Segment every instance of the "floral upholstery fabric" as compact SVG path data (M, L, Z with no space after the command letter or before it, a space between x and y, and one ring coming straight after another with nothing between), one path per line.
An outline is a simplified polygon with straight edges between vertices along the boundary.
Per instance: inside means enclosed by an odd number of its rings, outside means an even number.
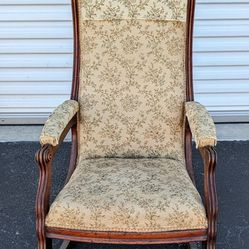
M133 1L127 0L79 0L80 6L81 16L81 20L107 20L130 19L134 19L157 20L173 20L184 21L186 20L186 16L187 0L131 0Z
M113 1L107 0L99 1L81 0L80 5L80 28L81 64L79 98L80 109L79 144L79 150L82 158L110 157L170 157L182 160L184 156L183 149L183 125L185 94L185 37L186 1L156 1L152 0L136 1Z
M54 201L46 218L46 226L73 229L99 231L149 232L180 230L191 229L203 229L207 228L207 222L205 210L200 197L196 189L190 179L183 163L176 160L162 158L146 159L101 158L80 160L70 180Z
M78 111L79 109L79 105L77 101L71 100L67 100L56 108L52 114L50 116L46 122L42 130L40 137L40 142L42 145L46 144L50 144L54 146L58 145L59 143L60 137L63 131L66 127L69 122Z
M195 140L197 148L201 147L210 146L215 146L217 142L215 125L211 117L207 111L204 106L199 103L195 102L186 102L185 107L186 116L187 116L191 131Z

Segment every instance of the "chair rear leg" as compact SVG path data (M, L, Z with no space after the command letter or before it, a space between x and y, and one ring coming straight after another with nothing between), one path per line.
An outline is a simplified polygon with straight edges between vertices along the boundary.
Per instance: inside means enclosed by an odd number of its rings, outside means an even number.
M214 216L211 220L210 218L208 233L208 237L206 242L206 246L204 246L204 249L216 249L216 245L217 229L217 222L216 217L217 213L215 213L215 218Z
M209 237L208 241L203 242L203 244L202 248L205 249L216 249L216 239L215 238L211 239Z
M38 239L38 249L52 249L52 239L46 238L42 239Z
M70 249L69 248L70 241L68 241L64 240L60 248L61 249L68 249L66 248Z

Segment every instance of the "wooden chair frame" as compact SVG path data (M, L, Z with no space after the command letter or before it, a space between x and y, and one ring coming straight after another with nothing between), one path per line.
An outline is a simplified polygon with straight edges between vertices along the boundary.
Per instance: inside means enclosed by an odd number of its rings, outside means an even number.
M51 174L52 162L59 145L55 147L47 144L41 147L36 154L36 158L39 168L39 181L36 202L36 228L38 240L38 249L52 249L52 239L60 239L64 241L60 249L66 248L70 241L100 243L123 244L159 244L182 243L186 243L190 245L193 242L202 241L204 249L215 249L216 245L217 220L218 204L217 199L215 177L216 159L217 157L214 148L209 146L199 149L204 163L204 182L205 204L208 222L208 228L204 229L164 232L146 232L142 233L122 232L111 232L83 231L68 229L53 228L45 226L45 218L48 212L49 207L51 184ZM192 64L192 47L194 18L195 0L188 0L186 51L186 101L194 101L193 91ZM74 65L72 86L71 99L78 100L79 77L80 57L79 29L78 10L78 5L77 0L72 0L72 6L74 30ZM70 161L66 182L69 180L76 166L77 154L77 116L75 115L71 120L65 129L60 139L60 145L71 128L72 136L72 145ZM185 150L186 166L193 183L195 183L192 162L192 135L187 120L185 121Z

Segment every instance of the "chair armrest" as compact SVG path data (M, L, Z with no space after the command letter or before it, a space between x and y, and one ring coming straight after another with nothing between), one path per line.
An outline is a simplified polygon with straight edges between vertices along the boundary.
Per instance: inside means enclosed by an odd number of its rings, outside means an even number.
M40 136L40 141L41 145L49 144L53 146L57 146L60 142L62 135L70 122L79 110L79 105L77 101L73 100L67 100L56 108L45 123Z
M196 145L197 148L201 148L207 146L215 146L217 142L216 131L215 125L213 121L213 120L204 106L197 102L186 102L185 105L185 114L188 120L190 128L194 138Z
M66 135L71 128L77 124L77 113L79 109L78 102L73 100L69 100L58 106L50 116L46 122L44 126L40 137L41 147L37 152L35 158L37 163L39 167L39 180L36 201L36 224L37 230L44 232L45 222L45 218L47 213L49 209L49 204L51 184L51 172L52 162L59 145ZM73 156L74 160L77 156Z

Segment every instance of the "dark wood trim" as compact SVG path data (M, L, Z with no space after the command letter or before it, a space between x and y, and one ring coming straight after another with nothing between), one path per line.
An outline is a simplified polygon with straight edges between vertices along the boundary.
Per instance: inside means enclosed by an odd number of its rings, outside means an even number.
M72 141L71 146L71 150L69 166L67 175L65 183L67 183L75 169L76 165L77 158L78 152L78 147L77 130L77 119L78 115L77 113L69 123L65 129L63 133L65 133L61 136L62 138L62 142L69 131L71 129L71 136Z
M77 123L77 113L76 113L71 120L70 120L65 128L62 133L59 140L59 145L55 147L58 148L59 146L64 140L66 136L70 130L71 129L75 127Z
M78 0L71 0L72 10L73 23L74 37L74 53L73 72L73 76L71 94L71 99L76 100L78 100L79 81L80 65L80 40L79 33L80 35L79 28Z
M65 183L67 183L69 180L75 169L77 160L78 152L78 145L77 128L77 118L76 116L76 120L74 125L72 126L71 131L72 140L71 147L71 152L69 166L67 175Z
M36 230L38 239L39 249L46 249L51 248L52 242L46 238L45 229L45 218L49 208L50 191L51 185L51 163L54 153L54 151L53 146L49 145L44 145L41 149L37 151L35 158L38 164L39 168L39 178L37 194L36 199Z
M195 186L195 179L193 167L192 160L192 135L187 118L185 118L185 135L184 139L185 145L185 157L186 167L189 175L191 179Z
M207 249L215 249L216 242L217 228L218 205L218 201L216 187L216 182L215 173L217 161L217 154L214 148L209 146L200 149L200 152L203 159L204 165L204 184L205 204L208 221L208 238L206 244Z
M193 38L194 20L195 4L195 0L188 0L187 22L186 41L186 54L185 58L186 66L185 64L186 74L186 101L193 101L194 99L193 88L193 60L192 56L193 44ZM185 146L185 155L186 167L190 177L194 184L195 184L194 172L192 164L192 136L189 125L187 119L185 119L185 138L184 136L185 142L184 140Z
M193 86L193 36L194 24L195 4L195 0L188 0L187 22L187 26L186 45L186 58L185 62L186 62L185 68L186 72L186 101L193 101L194 99Z
M140 233L118 232L103 232L85 231L68 229L64 229L47 227L46 230L46 236L50 238L71 240L79 242L105 243L116 244L160 244L181 243L197 241L205 241L207 238L207 230L203 229L204 230L194 230L178 231L164 232Z

